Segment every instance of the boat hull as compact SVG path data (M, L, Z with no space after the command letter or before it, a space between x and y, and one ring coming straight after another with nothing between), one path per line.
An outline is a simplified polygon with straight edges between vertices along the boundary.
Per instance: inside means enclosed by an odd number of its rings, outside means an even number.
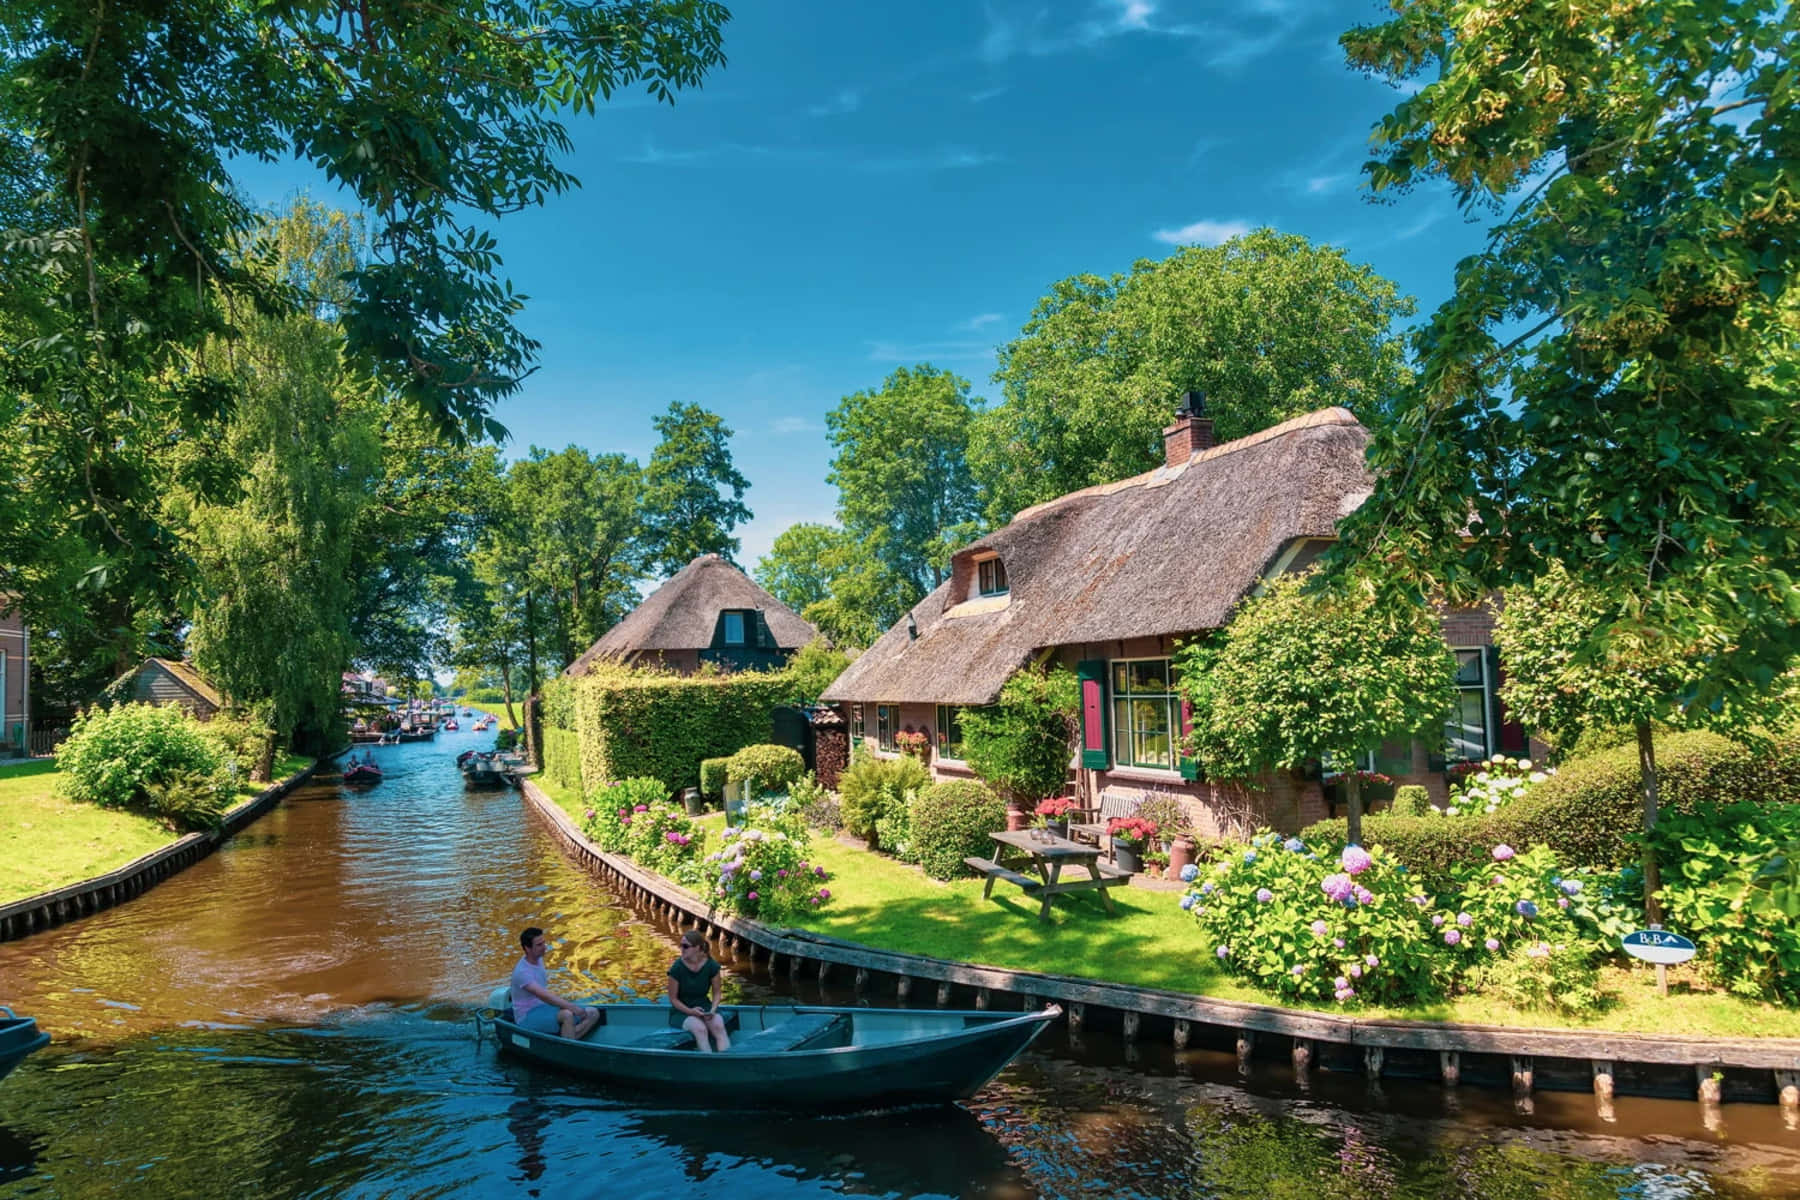
M778 1108L848 1110L948 1102L972 1096L1034 1041L1061 1010L1019 1014L819 1007L773 1008L725 1005L720 1011L738 1013L748 1029L769 1014L848 1014L853 1021L899 1017L930 1030L921 1037L820 1049L765 1053L739 1051L707 1055L691 1050L642 1049L549 1036L527 1031L500 1014L492 1020L503 1051L536 1064L648 1091L671 1093L689 1103L710 1108ZM659 1017L668 1011L663 1005L600 1006L612 1017L616 1011L653 1009Z
M17 1017L9 1008L0 1007L0 1044L0 1080L4 1078L30 1054L48 1044L51 1039L48 1034L38 1030L33 1019Z

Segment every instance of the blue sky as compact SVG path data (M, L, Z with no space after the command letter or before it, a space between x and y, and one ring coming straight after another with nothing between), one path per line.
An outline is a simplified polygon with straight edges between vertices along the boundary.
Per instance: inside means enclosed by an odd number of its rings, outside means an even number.
M584 187L498 225L508 275L531 300L521 322L543 345L540 371L496 414L515 434L510 451L575 444L647 458L656 439L650 421L676 400L695 401L725 417L756 520L739 530L747 568L790 523L833 516L823 416L844 394L877 385L895 367L927 360L971 379L976 394L995 399L993 347L1013 337L1052 281L1080 272L1109 274L1188 242L1214 242L1262 223L1336 245L1394 280L1427 312L1447 294L1455 261L1478 245L1482 228L1464 222L1440 188L1373 205L1358 188L1369 131L1400 94L1345 67L1335 38L1352 23L1381 19L1385 6L1273 0L1218 4L1162 0L1029 0L1025 4L743 1L726 29L727 66L671 107L626 94L569 126L576 149L567 164ZM270 204L307 181L295 170L257 169L245 182Z

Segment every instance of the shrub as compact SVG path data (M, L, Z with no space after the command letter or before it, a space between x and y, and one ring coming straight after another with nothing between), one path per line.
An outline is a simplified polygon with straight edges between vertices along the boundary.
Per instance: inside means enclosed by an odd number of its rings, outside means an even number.
M233 763L238 779L253 780L273 748L274 731L254 713L233 711L216 714L204 727L204 732L220 744Z
M1534 786L1526 796L1495 811L1452 820L1383 814L1364 819L1364 843L1384 846L1415 869L1438 876L1492 845L1506 843L1520 850L1539 845L1553 846L1565 860L1584 866L1608 867L1637 860L1638 854L1630 840L1642 824L1641 782L1635 746L1625 746L1563 764L1557 774ZM1743 801L1774 804L1800 794L1800 737L1791 731L1774 737L1763 755L1708 732L1686 732L1659 737L1656 748L1663 814L1691 811L1700 806ZM1313 843L1340 842L1347 836L1343 819L1316 823L1303 831L1303 838Z
M1156 827L1159 838L1170 839L1188 823L1186 813L1178 799L1166 792L1156 791L1147 796L1140 802L1132 815L1144 819Z
M521 739L521 731L515 728L501 729L496 732L495 745L496 750L503 753L516 749ZM560 733L564 731L553 731L547 728L542 731L547 741L551 732ZM579 757L577 752L574 756L578 774ZM548 758L548 746L545 750L545 757ZM579 790L578 781L575 787Z
M805 772L804 759L798 751L786 746L765 743L744 747L727 758L727 778L730 782L747 784L747 794L754 795L764 792L783 792Z
M921 791L911 804L910 839L915 859L932 878L949 879L968 872L963 859L990 852L993 832L1005 827L1006 809L1004 802L986 785L974 780L957 780L938 783Z
M1663 872L1660 895L1668 923L1694 940L1699 948L1698 962L1707 979L1740 995L1778 1000L1789 1005L1800 1001L1800 929L1781 912L1743 903L1755 878L1773 859L1788 852L1800 838L1800 805L1738 804L1660 816L1653 841Z
M1059 668L1047 672L1028 670L1018 672L1004 684L997 705L966 710L962 715L965 760L980 777L1014 800L1028 806L1065 789L1074 745L1079 704L1079 686L1073 673Z
M1185 872L1190 886L1180 903L1194 915L1205 945L1225 969L1283 997L1315 1001L1402 1003L1442 996L1521 948L1550 944L1588 953L1575 920L1582 912L1548 848L1518 856L1508 847L1490 847L1477 859L1457 865L1447 889L1435 895L1384 847L1347 847L1328 854L1299 839L1264 833L1228 848L1211 866ZM1557 961L1552 979L1573 980L1567 960Z
M584 779L604 779L647 776L665 780L673 790L697 785L700 761L768 741L774 710L786 702L787 685L780 673L744 673L706 677L680 677L612 669L579 678L576 682L575 714Z
M699 766L699 787L702 794L708 800L716 802L722 799L727 779L727 769L728 757L715 757L702 760Z
M813 773L808 772L790 786L789 797L809 826L829 832L837 830L842 824L841 809L837 794L820 784Z
M1409 816L1426 816L1431 814L1432 809L1428 789L1419 785L1403 785L1397 789L1393 803L1392 810L1395 814Z
M894 849L892 845L881 840L879 828L885 818L892 833L898 821L904 821L906 808L911 798L931 785L930 770L909 756L893 759L868 758L853 764L840 779L841 807L845 830L870 842L871 849Z
M670 791L658 780L646 776L607 783L589 792L583 829L586 836L603 850L611 852L626 852L629 844L631 825L635 815L648 812L651 806L667 802Z
M204 732L202 725L178 707L136 703L79 713L57 753L61 792L69 799L105 808L128 809L164 817L182 828L213 828L236 789L234 766L224 748Z
M1486 812L1491 813L1524 797L1537 785L1546 782L1556 771L1535 769L1530 760L1496 756L1476 765L1476 769L1463 777L1459 785L1451 791L1445 813L1455 816L1466 816Z
M786 920L828 902L831 895L825 870L807 861L809 842L781 833L747 827L725 829L720 850L707 856L702 865L706 880L705 895L717 909L770 922Z
M634 811L626 821L624 851L636 862L667 877L683 881L685 864L698 864L704 852L704 831L698 828L682 807L659 801L644 807L643 811Z
M585 790L581 772L581 760L579 740L576 734L570 731L552 727L546 723L542 729L543 742L542 753L544 774L552 783L581 795Z
M762 829L766 832L779 832L796 841L810 842L810 830L803 814L787 797L776 797L767 803L748 804L745 814L745 827Z

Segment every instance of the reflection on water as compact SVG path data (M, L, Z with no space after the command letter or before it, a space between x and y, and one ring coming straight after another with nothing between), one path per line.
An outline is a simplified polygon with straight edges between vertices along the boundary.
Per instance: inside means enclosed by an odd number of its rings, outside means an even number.
M968 1106L827 1118L652 1108L576 1078L535 1073L474 1040L467 1013L517 960L516 930L533 922L550 928L561 988L658 996L674 942L572 867L509 792L465 792L450 760L480 735L441 735L439 743L376 749L389 773L382 786L352 795L326 783L300 792L222 851L131 904L0 948L0 999L36 1016L57 1040L0 1086L0 1196L419 1196L688 1194L698 1189L738 1198L846 1195L1011 1197L1475 1197L1770 1196L1800 1193L1800 1141L1771 1106L1727 1105L1721 1130L1703 1129L1694 1104L1623 1099L1614 1125L1600 1125L1587 1096L1541 1095L1535 1115L1521 1118L1504 1095L1465 1088L1450 1111L1439 1088L1390 1080L1373 1096L1359 1077L1318 1072L1306 1090L1272 1069L1240 1087L1231 1055L1117 1043L1090 1033L1077 1048L1050 1037ZM727 989L732 998L772 999L788 987L738 963Z

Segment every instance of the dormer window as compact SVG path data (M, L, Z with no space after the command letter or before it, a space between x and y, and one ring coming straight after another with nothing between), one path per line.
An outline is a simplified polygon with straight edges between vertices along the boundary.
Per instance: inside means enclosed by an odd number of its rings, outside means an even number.
M976 565L977 571L978 594L983 597L1003 595L1009 591L1004 564L997 555L979 560Z
M746 634L747 630L746 614L741 611L726 611L722 614L723 622L723 643L729 646L741 646L746 644L747 640Z

